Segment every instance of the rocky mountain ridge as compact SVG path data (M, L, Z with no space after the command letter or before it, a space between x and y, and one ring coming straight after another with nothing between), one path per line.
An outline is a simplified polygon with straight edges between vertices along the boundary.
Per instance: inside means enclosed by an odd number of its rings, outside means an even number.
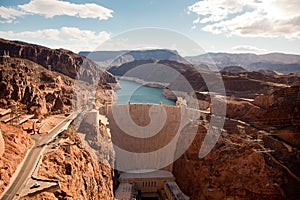
M15 41L11 41L0 39L0 53L1 57L0 68L0 86L1 90L0 99L0 105L4 107L10 107L17 104L23 112L33 113L37 116L44 115L48 113L64 113L69 112L81 102L82 98L88 99L90 90L88 85L93 84L100 86L98 92L103 94L112 89L113 85L117 83L115 77L106 71L101 69L92 61L70 51L61 49L52 49L38 45ZM98 103L106 101L99 98ZM106 98L107 95L101 95Z
M29 60L42 66L47 69L55 71L63 74L73 79L77 79L82 80L89 82L98 81L102 84L107 83L115 83L116 81L113 76L105 71L100 69L96 64L89 59L83 56L74 53L68 50L62 49L51 49L43 46L32 44L27 43L19 41L11 41L3 39L0 39L0 55L4 55L4 52L8 53L10 57L15 58L20 58Z
M231 66L240 66L244 68L249 71L257 71L262 69L275 71L283 73L300 73L300 55L296 55L279 53L273 53L261 55L252 54L248 53L239 54L221 53L207 53L202 55L194 56L189 56L184 58L194 64L199 64L201 63L209 65L216 65L219 69L223 69L224 67Z
M216 72L209 70L209 67L205 65L196 65L181 63L169 60L159 60L152 59L148 60L137 60L123 64L119 66L113 66L107 69L108 71L117 76L124 76L139 79L148 82L167 83L166 89L176 90L190 92L190 90L184 91L188 89L182 87L184 79L178 77L179 74L187 80L191 86L192 89L197 92L208 92L208 88L205 79L211 81L210 85L214 85L214 81L218 81L214 76L218 75ZM291 85L297 85L300 81L300 76L297 74L283 75L279 75L266 70L258 72L250 72L239 66L229 66L220 71L220 72L225 88L227 96L232 96L244 98L255 98L255 96L266 93L270 91ZM214 90L209 92L215 92Z
M88 57L99 65L104 68L111 67L117 67L126 63L132 62L140 60L152 60L150 59L159 60L166 60L175 61L181 63L188 63L184 58L180 56L176 50L162 49L154 49L150 50L143 50L111 51L105 51L83 52L79 52L79 54Z
M127 50L121 51L95 51L93 52L83 51L78 54L86 56L97 63L104 68L115 66L119 66L123 64L137 60L147 60L151 59L164 60L168 60L175 61L183 63L188 63L196 65L203 64L211 66L217 66L221 71L224 67L233 66L237 66L242 67L249 71L269 70L287 74L288 73L299 73L300 65L300 55L289 54L279 53L272 53L259 55L252 53L242 53L238 54L228 53L208 53L195 56L187 56L183 57L179 55L176 51L165 49L154 49L150 50L139 50L131 51Z

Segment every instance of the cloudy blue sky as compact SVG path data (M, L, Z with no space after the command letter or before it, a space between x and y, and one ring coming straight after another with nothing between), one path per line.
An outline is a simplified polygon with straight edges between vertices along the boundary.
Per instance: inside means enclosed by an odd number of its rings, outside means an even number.
M77 52L83 50L95 50L102 42L113 38L125 32L146 27L155 27L174 31L187 37L194 41L207 52L221 52L242 53L247 52L261 54L273 52L278 52L300 54L300 5L299 0L174 0L92 0L85 1L78 0L0 0L0 37L8 39L19 40L40 44L53 48L64 48ZM133 47L124 45L111 46L105 50L115 50L132 48ZM198 53L193 50L180 53L187 55ZM170 44L171 49L177 47ZM150 33L151 38L156 36ZM160 48L167 48L167 45Z

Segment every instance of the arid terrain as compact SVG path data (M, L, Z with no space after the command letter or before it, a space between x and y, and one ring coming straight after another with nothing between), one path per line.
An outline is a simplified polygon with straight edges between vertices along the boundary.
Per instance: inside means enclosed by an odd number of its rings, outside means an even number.
M114 138L118 139L119 146L129 145L128 138L109 137L118 129L114 123L104 122L111 117L107 112L107 103L112 104L116 94L113 90L118 84L117 76L122 76L135 67L146 64L154 65L161 64L176 70L189 81L205 118L198 118L197 133L186 152L177 159L169 170L174 176L179 187L191 200L218 199L300 199L300 134L300 75L296 73L282 74L269 70L249 71L239 66L229 66L220 71L227 96L210 95L204 76L208 77L215 73L208 70L208 66L203 64L196 66L190 63L183 62L183 58L163 50L139 53L135 51L127 53L106 71L98 66L91 60L67 50L49 48L26 43L1 39L0 44L1 61L0 66L0 108L14 110L14 114L33 115L33 119L44 120L57 114L77 115L70 125L42 147L44 152L33 176L35 181L50 182L55 185L50 187L39 186L22 196L21 199L114 199L119 183L118 178L119 172L113 170L115 159ZM0 126L5 146L4 153L0 160L0 195L4 192L17 168L31 148L41 141L47 134L34 134L30 131L23 130L21 125L2 121ZM221 128L221 135L211 152L202 159L198 155L208 128L207 124L213 116L211 113L215 106L212 102L226 103L225 125ZM138 109L144 110L145 106L132 106L133 119L146 127L148 118L147 112L137 113ZM189 92L179 87L181 80L177 79L164 86L164 94L167 98L175 100L171 90L175 88L184 92ZM142 79L149 82L161 82L165 77L160 75L146 79L137 75L133 79ZM172 135L167 125L161 134L167 134L164 139ZM174 128L177 122L170 120L175 118L173 114L168 121ZM157 57L162 51L168 60L164 60L165 56ZM187 138L182 134L179 139L183 141ZM103 119L97 119L99 111ZM145 141L145 146L153 146ZM139 148L137 144L129 148Z
M27 114L33 114L36 120L46 120L51 116L58 114L69 114L81 106L86 106L89 93L88 90L88 84L94 82L100 85L96 93L98 97L96 104L100 104L106 101L110 101L112 93L110 83L115 84L116 80L110 73L96 69L96 65L91 61L69 51L60 49L56 50L36 45L29 44L21 42L14 42L1 39L0 44L1 48L0 81L0 108L13 110L15 116ZM68 140L67 145L71 145L72 152L66 151L66 147L62 146L53 151L45 154L38 173L38 178L42 180L59 180L59 188L49 193L43 190L25 197L23 199L55 199L59 198L80 199L113 199L112 183L113 177L113 170L102 164L83 147L79 138L75 132L70 131L65 133ZM8 185L11 178L27 152L33 145L36 139L31 139L30 136L34 121L30 120L26 124L16 127L9 124L1 123L1 130L5 146L5 150L3 155L0 159L1 164L0 183L1 194ZM41 134L45 134L42 128L46 125L42 123ZM21 127L27 127L29 132L24 131ZM89 73L94 73L95 76L89 76ZM78 189L86 184L81 190ZM78 95L81 100L77 100ZM53 119L52 123L57 123ZM81 173L81 177L76 173ZM73 178L78 176L78 180ZM47 129L53 128L53 125ZM94 81L95 77L99 78ZM73 90L76 86L77 90ZM68 156L68 160L64 159ZM7 114L7 117L12 114Z
M299 131L300 125L299 121L300 97L300 74L284 74L280 75L276 72L268 71L249 72L241 67L225 67L221 72L226 92L226 98L218 98L218 101L226 102L226 119L222 134L213 150L202 159L198 159L198 153L208 128L200 127L191 147L174 163L173 172L182 191L193 199L241 199L245 198L254 199L298 199L300 195L298 191L300 177L298 172L300 163L299 156ZM203 76L209 77L210 73L205 66L201 67L200 72L190 65L169 61L147 60L140 61L138 60L108 69L114 74L121 76L138 66L147 64L152 65L163 64L179 71L189 80L199 99L199 106L205 109L214 108L202 102L210 102L211 97L208 93L208 88ZM180 89L181 80L175 80L168 85L165 93L167 98L175 98L168 90ZM133 75L138 80L146 77L146 81L153 82L164 79L158 76L145 76L138 74Z

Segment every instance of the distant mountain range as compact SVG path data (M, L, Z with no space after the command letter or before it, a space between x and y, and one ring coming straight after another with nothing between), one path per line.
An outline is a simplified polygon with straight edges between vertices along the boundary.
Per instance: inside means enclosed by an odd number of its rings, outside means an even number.
M132 51L128 50L122 51L99 51L89 52L83 51L85 52L79 52L79 54L85 56L89 58L95 62L101 67L105 68L115 66L119 66L125 63L131 62L137 60L148 60L152 59L159 60L168 60L175 61L181 63L188 63L184 58L179 55L177 51L173 50L163 49L156 49L154 50L136 50Z
M238 66L250 71L269 70L278 72L283 73L300 73L300 55L296 55L279 53L273 53L261 55L252 54L248 53L241 54L219 53L209 53L196 56L192 56L184 57L180 56L177 51L173 50L163 49L156 49L152 50L116 51L106 51L84 52L78 53L91 59L95 62L101 67L105 68L113 66L119 66L125 63L131 62L137 60L147 60L151 59L164 60L168 60L175 61L181 63L204 64L210 66L215 65L221 70L226 67L231 66Z
M210 65L216 65L219 69L223 69L224 67L231 66L239 66L249 71L270 70L279 72L284 73L300 73L300 56L298 55L287 54L279 53L273 53L261 55L251 54L240 54L218 53L209 53L196 56L185 57L185 59L194 64L201 64L199 63Z

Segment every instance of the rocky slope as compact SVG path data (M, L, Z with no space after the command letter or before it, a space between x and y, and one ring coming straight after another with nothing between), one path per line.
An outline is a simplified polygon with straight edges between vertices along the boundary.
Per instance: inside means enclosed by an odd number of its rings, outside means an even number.
M266 94L259 96L255 98L253 104L259 107L259 112L255 109L250 110L245 117L245 121L250 121L251 118L256 118L256 121L253 122L256 126L261 127L265 126L270 127L283 128L289 126L294 126L300 128L300 116L299 112L300 106L300 86L293 86L291 87L283 88L275 91L270 94Z
M113 173L114 173L110 167L102 163L87 150L86 149L78 135L73 131L69 130L62 135L66 142L55 150L44 155L43 160L38 172L38 178L49 180L59 180L59 188L53 191L42 191L41 193L37 193L21 198L24 199L43 199L47 200L66 199L87 199L103 200L101 199L113 200Z
M33 113L39 116L49 113L63 113L70 112L73 106L81 106L83 100L87 104L88 98L91 96L90 91L97 90L96 94L99 98L103 95L104 99L98 98L97 105L111 100L106 98L110 92L113 86L117 81L111 74L98 68L96 64L82 56L75 54L70 51L59 49L51 49L42 46L15 41L8 41L0 38L0 53L1 57L0 68L0 87L1 91L0 98L0 106L5 107L10 107L17 104L23 112ZM99 88L91 90L91 82Z
M259 130L231 120L226 120L223 132L216 145L210 153L205 157L201 159L198 158L198 153L207 130L203 127L199 127L198 133L189 149L174 163L173 172L181 189L194 200L201 199L295 199L299 199L299 194L297 190L300 186L298 168L300 162L297 158L297 151L293 150L289 152L286 147L279 142L267 136L262 136L262 141L256 140L259 136ZM276 153L261 153L257 150L263 151L271 147L275 149ZM282 161L284 155L289 158Z
M0 127L5 144L4 154L0 157L0 194L2 194L4 190L8 185L12 176L17 168L17 166L21 163L27 152L31 147L33 145L33 141L26 132L25 133L22 129L6 124L0 123Z
M113 91L112 90L113 86L117 81L114 76L109 73L98 68L95 63L84 57L62 49L52 49L42 46L15 41L8 41L0 38L0 107L11 108L17 108L18 113L34 113L36 118L41 118L45 115L57 113L68 113L73 111L77 108L96 107L112 100ZM56 149L44 155L42 164L38 174L42 179L52 179L59 180L59 188L54 191L46 191L25 197L25 199L113 199L113 172L109 166L99 162L98 158L84 146L75 129L67 132L62 136L65 143ZM3 156L0 160L1 178L0 190L2 193L5 186L6 186L17 165L21 162L28 149L32 144L30 137L22 132L18 132L14 129L8 130L1 126L5 142L5 151ZM101 148L104 144L104 141L98 141ZM94 98L98 98L95 101L91 102Z
M300 141L299 133L300 127L300 117L299 113L300 105L300 86L293 86L279 89L269 94L265 94L257 96L252 102L242 100L226 99L227 108L226 117L234 119L241 120L250 124L255 127L272 133L273 134L289 143L299 147Z
M226 91L226 95L229 96L244 98L254 98L259 95L269 93L277 89L283 88L287 87L291 85L299 85L300 81L300 74L283 75L271 74L266 74L258 72L250 72L234 73L227 71L220 73ZM190 68L182 73L189 82L193 87L195 91L199 92L208 91L207 84L208 83L204 82L209 80L211 85L214 85L214 83L217 79L212 76L212 72L202 71L197 70L194 68ZM176 81L167 86L171 88L175 86L180 84ZM214 89L210 92L218 92L218 88ZM206 76L206 79L202 78Z
M4 51L8 52L10 57L17 58L21 58L25 59L30 60L42 66L47 69L50 69L57 72L61 73L74 79L76 78L82 80L89 82L98 81L102 84L109 83L115 83L116 81L113 76L105 71L101 70L95 63L88 59L83 56L74 53L68 50L60 49L52 49L45 47L33 44L17 41L11 41L0 39L0 55L4 55Z
M174 162L174 174L181 189L193 199L275 199L300 199L298 190L300 183L299 165L300 167L299 136L300 127L299 122L299 75L288 75L266 74L255 72L245 72L239 73L223 72L222 76L228 98L219 101L226 101L227 107L226 115L229 119L225 123L223 134L214 148L205 158L199 160L198 155L204 137L206 133L206 129L200 126L199 131L193 143L183 156ZM185 76L192 80L197 91L201 92L207 90L198 73L189 71ZM197 93L197 99L209 101L205 93ZM253 101L246 100L242 98L253 98Z
M2 107L9 107L18 104L21 109L30 113L34 113L37 116L52 112L69 112L72 108L72 85L74 84L74 80L68 77L53 71L50 71L31 61L17 58L11 58L9 66L0 65L0 86L1 90L0 99L0 103Z

